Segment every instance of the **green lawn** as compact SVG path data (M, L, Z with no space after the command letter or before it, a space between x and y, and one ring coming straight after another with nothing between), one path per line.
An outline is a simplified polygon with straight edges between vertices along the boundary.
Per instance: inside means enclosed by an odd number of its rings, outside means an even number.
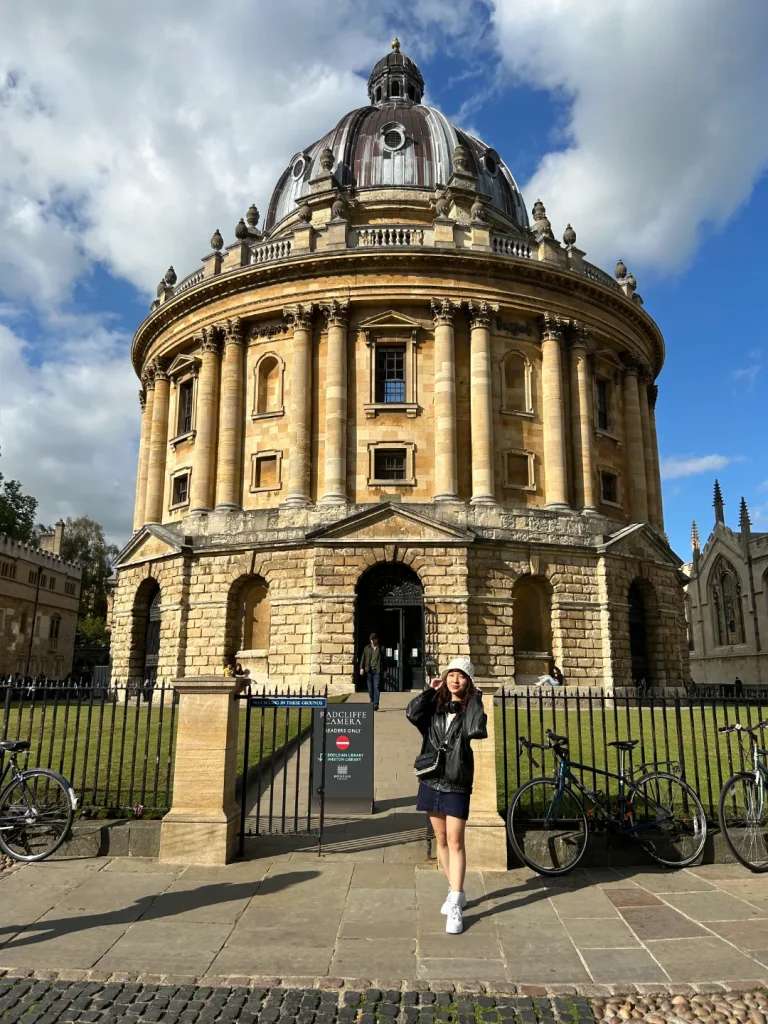
M66 775L79 795L84 814L96 816L120 816L133 813L134 806L142 804L144 817L161 817L171 804L174 749L178 706L174 706L169 692L162 701L157 692L151 702L81 704L49 701L10 705L6 712L0 705L0 737L12 739L30 739L32 746L28 754L19 759L20 765L49 767ZM262 714L255 708L252 712L249 761L251 767L268 758L310 727L311 712L279 709ZM238 775L242 772L245 737L245 707L241 704L237 764ZM330 698L334 703L345 698Z
M657 762L661 769L669 769L668 760L682 766L686 781L697 791L709 817L716 817L719 793L724 780L750 763L737 735L717 733L718 726L739 721L756 723L764 717L765 708L683 702L680 707L627 707L624 703L601 710L597 701L593 702L592 715L586 698L576 707L572 699L566 711L560 701L554 705L532 699L529 712L524 697L516 706L508 700L506 714L507 800L504 791L504 727L499 703L497 707L497 763L499 783L499 807L502 812L515 789L529 778L551 774L555 764L552 752L532 751L540 767L533 766L528 751L518 754L517 736L522 735L536 742L544 741L546 728L569 737L571 759L605 770L616 771L618 766L617 751L607 745L614 739L640 739L632 757L632 766L636 769L645 762ZM591 772L574 770L591 789L613 792L616 785Z

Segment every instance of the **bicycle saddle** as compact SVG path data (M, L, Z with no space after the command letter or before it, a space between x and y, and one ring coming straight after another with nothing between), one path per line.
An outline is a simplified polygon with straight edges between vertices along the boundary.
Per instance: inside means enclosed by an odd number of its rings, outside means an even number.
M631 751L637 746L640 741L638 740L619 740L615 741L610 741L607 745L626 751Z
M31 745L29 741L13 741L7 740L5 741L0 741L0 750L10 752L21 752L29 749Z
M548 729L546 734L549 739L553 742L559 744L568 744L568 737L555 734L555 733Z

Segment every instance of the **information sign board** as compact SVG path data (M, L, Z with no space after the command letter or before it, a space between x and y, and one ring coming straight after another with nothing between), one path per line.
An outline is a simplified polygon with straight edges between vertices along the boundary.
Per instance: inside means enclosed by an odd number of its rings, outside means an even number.
M314 734L314 755L313 774L316 779L320 779L324 748L326 761L325 782L325 814L345 813L371 813L373 809L374 785L374 737L372 704L329 704L325 713L315 716L313 724ZM325 722L325 748L323 742L323 726Z

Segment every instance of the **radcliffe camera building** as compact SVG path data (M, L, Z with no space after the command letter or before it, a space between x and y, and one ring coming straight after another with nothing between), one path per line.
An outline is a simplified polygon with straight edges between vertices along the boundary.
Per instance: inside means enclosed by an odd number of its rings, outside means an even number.
M408 689L456 654L469 654L486 680L527 683L557 662L571 684L624 685L641 676L660 686L688 678L688 649L678 560L664 537L654 406L665 349L659 329L644 309L632 275L620 260L613 277L587 261L569 224L558 242L540 200L529 215L512 173L494 149L451 124L439 110L422 104L423 75L396 43L369 75L368 104L345 115L334 128L290 158L274 189L263 225L254 206L236 226L231 244L216 230L201 268L180 281L171 267L133 341L132 361L140 381L141 433L133 536L120 555L113 618L113 675L175 677L221 672L223 664L237 658L257 679L280 685L329 684L339 691L356 686L355 662L370 630L379 632L386 655L385 687Z

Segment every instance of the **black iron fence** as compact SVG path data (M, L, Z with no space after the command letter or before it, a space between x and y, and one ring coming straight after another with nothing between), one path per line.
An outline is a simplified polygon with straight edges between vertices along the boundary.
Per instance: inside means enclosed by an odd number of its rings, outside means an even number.
M616 784L597 771L618 771L617 750L609 745L614 740L635 739L639 741L627 762L637 776L644 767L656 766L677 772L697 791L710 819L716 821L719 795L724 781L735 772L751 767L748 743L735 734L719 734L719 727L737 722L753 725L768 718L768 702L761 698L717 699L710 697L656 697L651 694L640 700L633 696L615 696L598 689L573 693L500 691L496 703L499 712L497 758L500 810L504 813L516 789L529 779L552 773L555 758L552 752L520 750L517 740L522 735L536 742L546 742L546 729L568 737L571 760L589 766L572 770L592 790L605 792L609 798L615 795L609 787Z
M327 690L304 689L288 693L250 686L238 696L241 708L241 771L238 781L241 812L240 851L242 855L246 837L269 834L316 833L320 851L324 819L325 729L322 730L322 752L320 778L316 770L319 751L314 748L317 741L314 720L317 715L324 717L328 701Z
M69 779L79 797L83 813L104 816L160 817L169 809L171 801L176 725L177 696L171 684L157 680L129 679L119 683L79 680L55 681L40 677L33 679L12 678L0 681L0 739L28 739L32 746L19 763L55 769Z

